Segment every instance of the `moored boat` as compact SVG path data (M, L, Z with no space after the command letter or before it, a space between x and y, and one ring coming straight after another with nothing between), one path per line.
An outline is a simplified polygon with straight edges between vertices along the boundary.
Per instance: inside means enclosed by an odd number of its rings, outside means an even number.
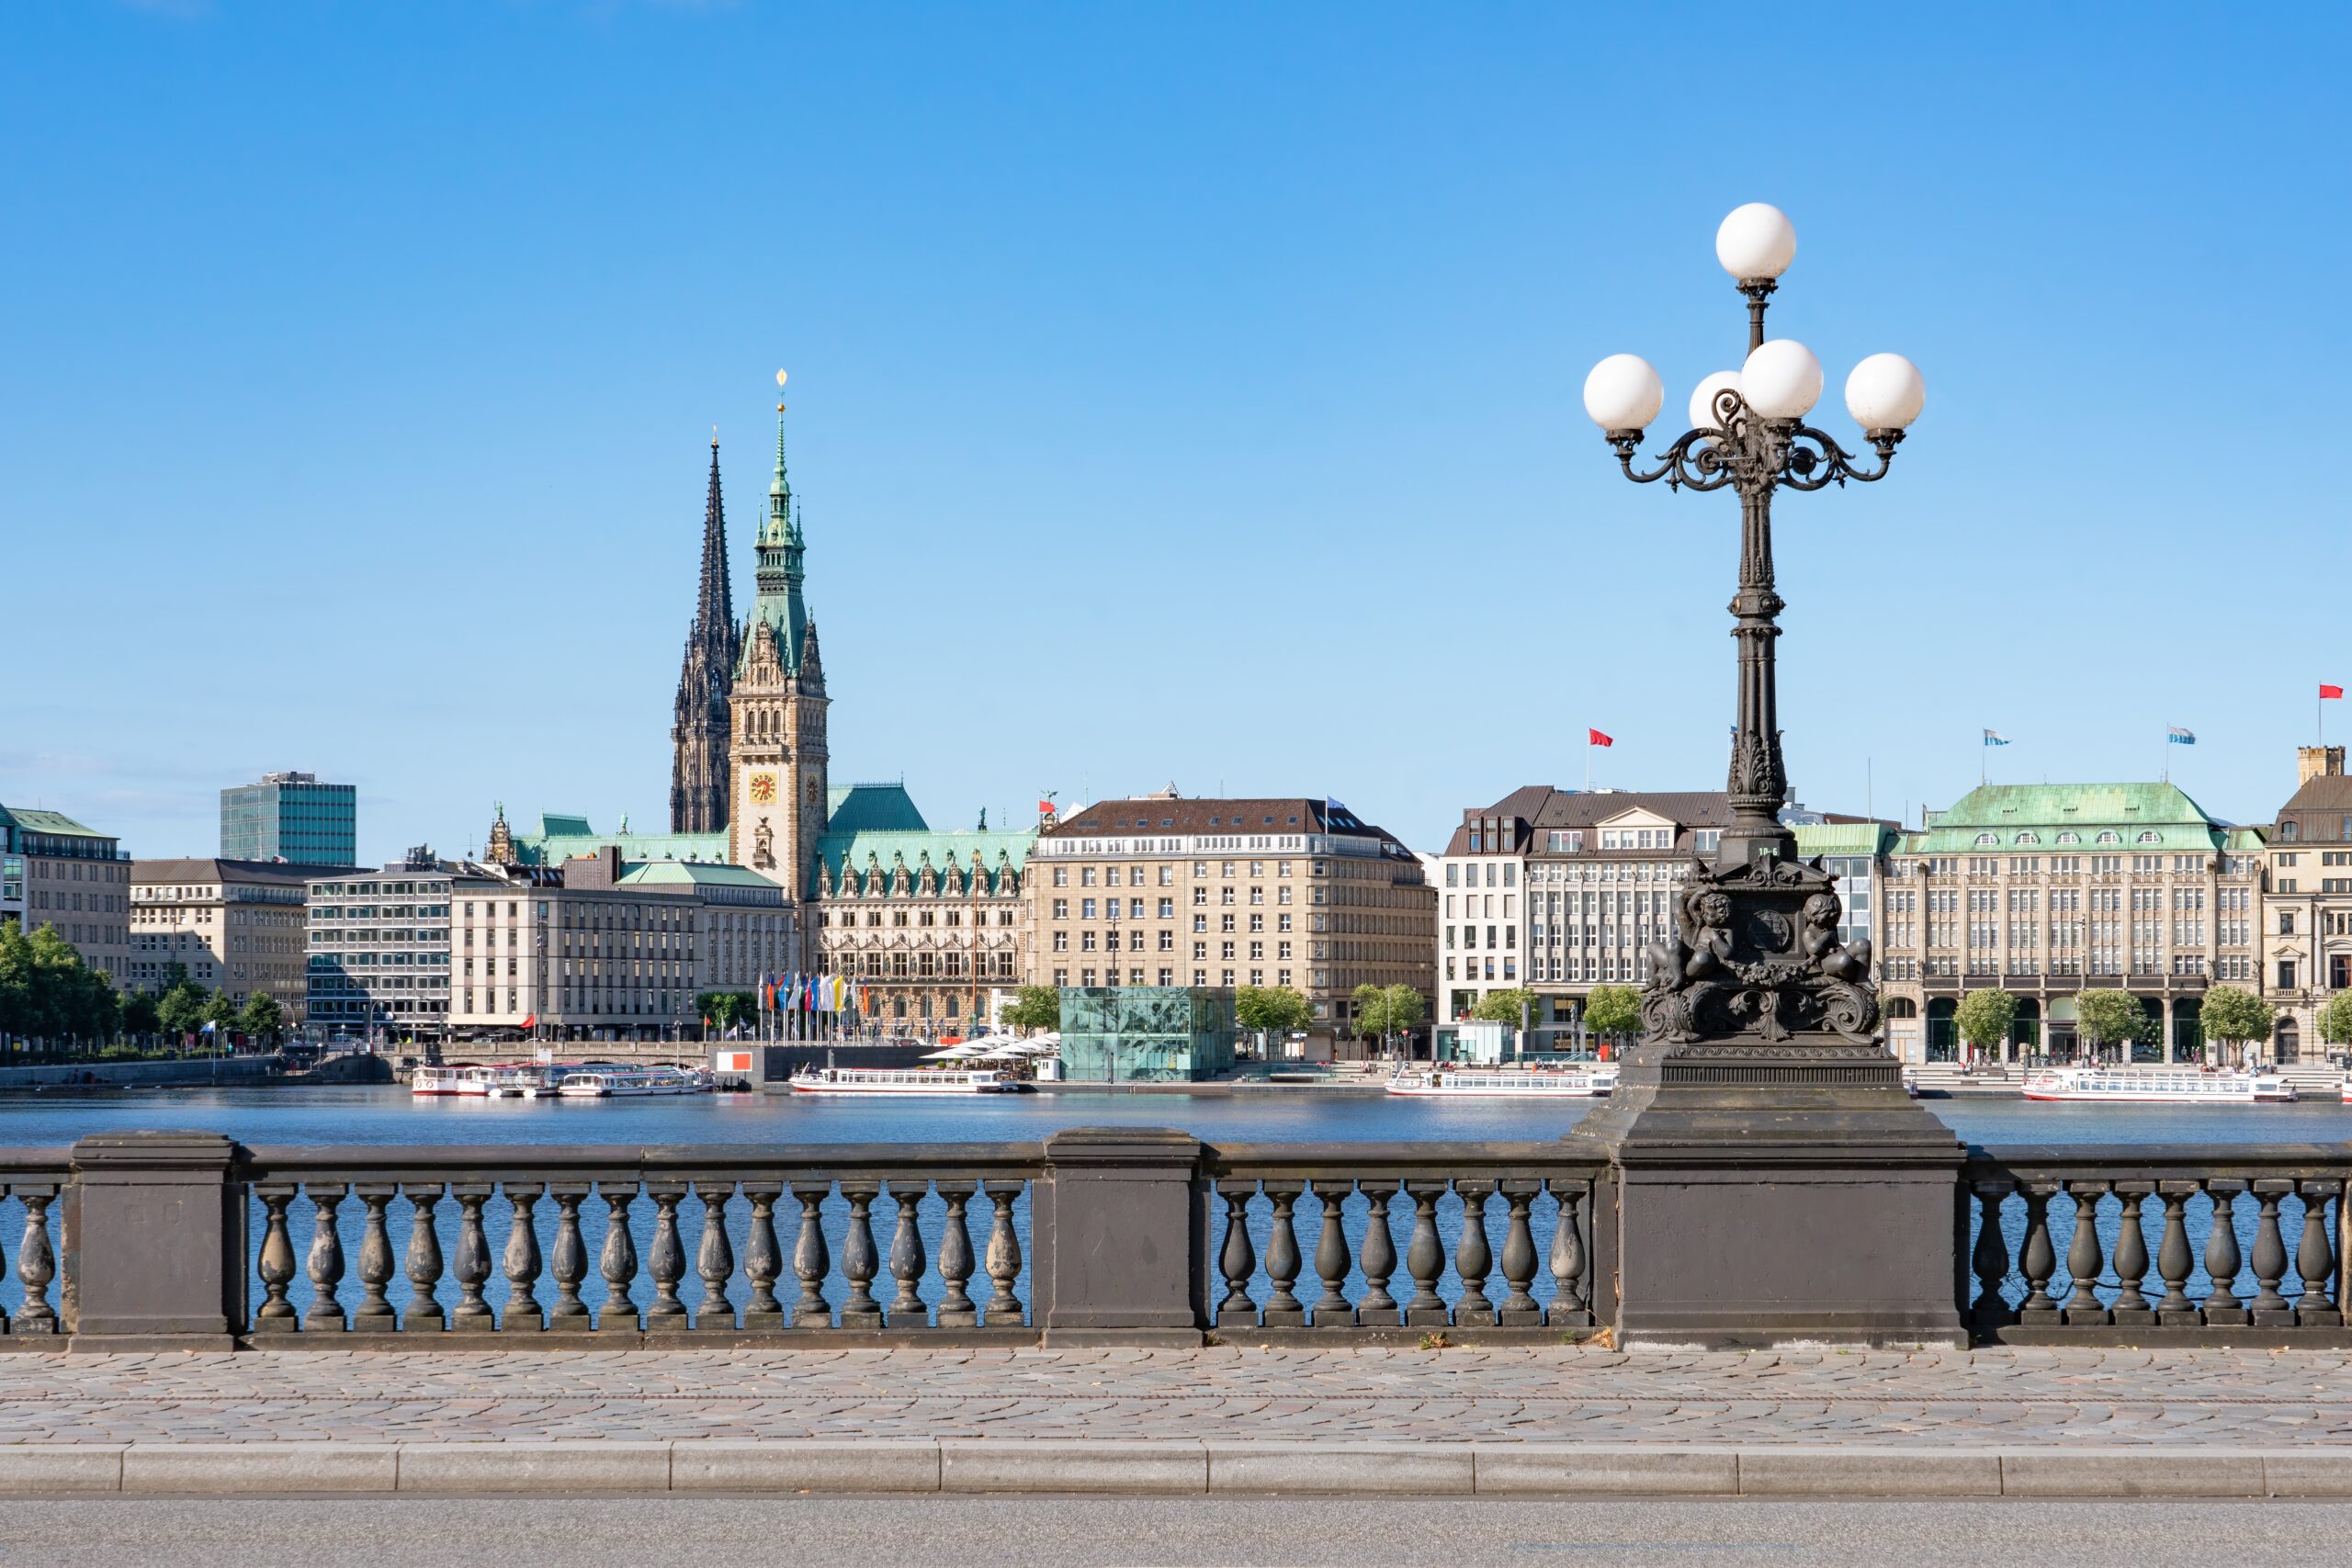
M1480 1068L1418 1068L1397 1072L1386 1084L1387 1094L1425 1097L1588 1098L1609 1095L1614 1089L1618 1069L1611 1064L1567 1070L1547 1069L1539 1070Z
M2088 1067L2039 1068L2026 1075L2022 1095L2029 1100L2131 1103L2252 1104L2293 1102L2298 1097L2294 1086L2276 1073L2209 1072L2190 1067Z
M803 1094L965 1094L1012 1092L1014 1087L994 1069L947 1069L927 1068L880 1069L829 1067L803 1069L788 1081L792 1092Z

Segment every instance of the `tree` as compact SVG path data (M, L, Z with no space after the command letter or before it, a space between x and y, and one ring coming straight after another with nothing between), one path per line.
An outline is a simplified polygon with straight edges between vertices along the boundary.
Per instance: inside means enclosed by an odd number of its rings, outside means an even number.
M2243 987L2217 985L2207 991L2199 1016L2205 1037L2224 1048L2269 1039L2276 1014L2271 1006Z
M1311 1005L1300 992L1288 987L1265 987L1251 986L1240 987L1236 995L1235 1014L1238 1024L1261 1035L1261 1047L1270 1056L1272 1037L1305 1028L1312 1017Z
M175 1045L183 1043L186 1036L196 1032L203 1021L205 1004L209 995L205 987L187 978L184 968L175 964L166 970L166 986L157 1004L159 1021L164 1030L172 1036Z
M1486 994L1476 1006L1471 1016L1478 1020L1504 1022L1517 1027L1540 1016L1540 998L1531 988L1521 987L1495 991Z
M1589 1033L1610 1038L1628 1039L1637 1035L1641 1028L1638 990L1630 985L1603 984L1595 987L1587 998L1584 1012L1585 1027Z
M105 975L85 964L76 949L50 924L28 933L16 924L0 931L0 1033L30 1036L53 1047L68 1040L95 1044L111 1038L119 1027L120 1002Z
M2081 992L2077 998L2078 1024L2087 1043L2095 1049L2109 1046L2124 1046L2154 1037L2154 1026L2139 998L2123 990L2093 989Z
M1400 984L1384 987L1367 984L1358 986L1351 996L1354 1009L1356 1032L1361 1037L1387 1039L1391 1035L1405 1032L1419 1025L1427 1016L1426 1003L1418 989Z
M1962 1041L1980 1049L1997 1053L2007 1037L2017 1012L2017 999L2006 990L1997 987L1969 991L1960 1001L1953 1020Z
M2316 1026L2321 1041L2330 1044L2352 1044L2352 991L2338 991L2317 1012Z
M712 991L699 994L695 999L699 1013L718 1033L723 1036L740 1022L753 1019L757 1012L757 998L751 992Z
M216 990L206 998L201 1009L201 1021L213 1026L209 1044L216 1049L225 1049L231 1044L230 1032L236 1023L238 1015L236 1007L230 999L225 990Z
M132 992L125 995L121 1004L121 1020L124 1032L135 1036L152 1036L161 1029L156 997L145 992Z
M1060 1022L1060 993L1057 987L1039 985L1024 985L1018 987L1014 999L1004 1009L1001 1016L1004 1023L1017 1030L1057 1030Z
M285 1017L281 1005L266 991L255 990L249 996L246 1005L237 1018L237 1024L247 1035L256 1039L266 1045L273 1043L284 1026Z

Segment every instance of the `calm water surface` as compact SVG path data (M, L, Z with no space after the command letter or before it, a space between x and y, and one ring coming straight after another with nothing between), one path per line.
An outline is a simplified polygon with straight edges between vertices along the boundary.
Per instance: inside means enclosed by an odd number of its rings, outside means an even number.
M1568 1129L1589 1109L1581 1103L1403 1100L1374 1094L1261 1091L1235 1095L1060 1093L898 1100L752 1095L595 1101L413 1100L404 1089L322 1087L140 1089L96 1094L0 1095L0 1145L59 1145L96 1131L148 1128L215 1130L254 1145L572 1143L820 1143L1037 1140L1067 1125L1173 1126L1214 1142L1369 1142L1551 1138ZM1968 1141L1986 1144L2333 1142L2352 1138L2352 1107L2322 1099L2277 1107L2098 1106L1932 1100L1920 1102Z

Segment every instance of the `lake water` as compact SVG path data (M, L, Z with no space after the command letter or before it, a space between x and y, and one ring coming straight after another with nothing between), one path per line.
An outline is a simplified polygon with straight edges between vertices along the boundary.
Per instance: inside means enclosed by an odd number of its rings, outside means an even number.
M216 1130L251 1145L579 1143L647 1144L1030 1141L1075 1125L1172 1126L1213 1142L1349 1142L1544 1139L1560 1135L1590 1108L1577 1101L1440 1100L1311 1090L1223 1094L1058 1092L1030 1095L897 1100L731 1095L592 1101L413 1100L403 1088L256 1086L0 1096L0 1145L58 1145L96 1131L154 1128ZM2334 1142L2352 1138L2352 1106L2319 1098L2287 1106L2096 1106L1990 1100L1921 1100L1966 1141L1983 1144Z

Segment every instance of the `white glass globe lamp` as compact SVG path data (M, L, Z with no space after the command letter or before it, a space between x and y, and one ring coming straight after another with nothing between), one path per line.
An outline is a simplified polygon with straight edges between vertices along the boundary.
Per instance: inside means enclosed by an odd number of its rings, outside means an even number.
M1594 367L1584 384L1584 405L1589 415L1603 432L1639 431L1646 429L1662 406L1665 391L1657 371L1646 360L1631 354L1616 354L1604 358Z
M1904 355L1882 352L1866 357L1856 366L1846 384L1846 403L1850 415L1866 431L1904 430L1917 418L1924 406L1924 381L1917 367Z
M1742 389L1739 372L1719 371L1703 378L1693 391L1688 408L1690 427L1699 430L1714 430L1722 428L1722 421L1715 406L1718 394L1727 389L1737 393Z
M1816 403L1823 386L1823 372L1818 360L1805 345L1794 340L1781 339L1768 341L1749 354L1741 372L1742 396L1752 410L1765 420L1792 421L1802 419Z
M1730 213L1719 227L1715 243L1720 265L1737 281L1777 279L1792 263L1797 247L1793 226L1782 211L1770 204L1756 202L1743 205Z

